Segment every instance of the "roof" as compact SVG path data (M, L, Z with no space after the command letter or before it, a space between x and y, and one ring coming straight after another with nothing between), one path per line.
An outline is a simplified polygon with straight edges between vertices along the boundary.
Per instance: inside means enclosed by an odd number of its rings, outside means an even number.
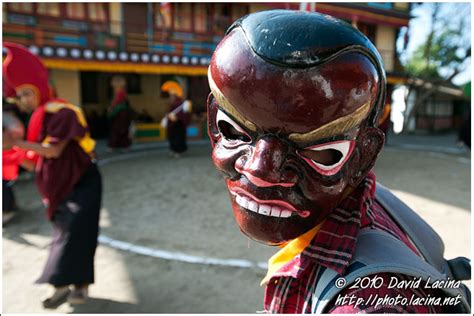
M463 89L451 83L447 82L442 82L430 80L426 80L418 78L409 78L408 83L420 88L425 89L432 89L434 86L436 89L436 94L442 94L447 95L457 99L463 99L466 97Z

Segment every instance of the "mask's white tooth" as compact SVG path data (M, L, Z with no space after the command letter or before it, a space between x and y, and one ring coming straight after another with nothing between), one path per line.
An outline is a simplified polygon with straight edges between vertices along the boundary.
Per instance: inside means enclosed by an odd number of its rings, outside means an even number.
M267 205L260 205L259 208L258 213L269 216L271 211L271 206Z
M280 207L276 206L272 206L271 209L271 216L278 217L280 217L281 209Z
M248 206L248 204L249 200L245 197L241 197L240 202L240 206L244 208L247 208Z
M241 197L238 195L236 195L236 203L239 205L241 205Z
M287 210L282 210L281 215L280 213L280 217L285 218L290 217L292 213L291 211Z
M254 212L258 212L258 206L256 202L254 201L249 201L248 204L247 208L252 211Z

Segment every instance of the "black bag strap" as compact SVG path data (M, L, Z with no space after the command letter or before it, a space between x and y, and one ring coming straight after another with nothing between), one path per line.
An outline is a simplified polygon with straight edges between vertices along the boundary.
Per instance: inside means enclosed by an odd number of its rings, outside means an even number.
M334 270L325 268L321 275L317 281L317 286L313 295L311 312L317 314L323 313L330 303L344 288L349 286L358 278L381 273L392 273L405 275L423 279L424 281L431 280L431 282L438 280L445 280L446 276L441 273L428 263L414 253L402 242L384 231L369 229L362 229L359 234L356 249L347 273L344 277L346 282L343 287L337 287L335 282L340 276ZM443 288L441 289L447 297L456 297L460 295L460 303L452 307L454 312L466 313L470 313L470 293L463 287L459 288Z
M382 205L385 210L399 226L403 229L419 251L425 260L439 271L447 275L451 274L444 258L444 243L440 237L423 219L404 203L396 197L384 186L377 182L376 187L376 200Z

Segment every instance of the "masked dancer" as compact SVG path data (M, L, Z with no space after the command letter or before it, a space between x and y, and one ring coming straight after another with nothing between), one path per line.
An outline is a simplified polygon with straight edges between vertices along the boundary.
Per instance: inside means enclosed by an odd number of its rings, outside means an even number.
M208 130L213 146L212 159L225 178L235 219L243 233L258 242L282 247L269 261L268 273L261 283L266 286L263 310L270 313L430 313L453 310L469 313L468 294L461 285L454 289L436 289L424 286L393 287L393 279L397 284L415 278L426 280L446 280L447 276L461 279L470 277L469 264L461 258L449 261L444 260L442 242L437 234L416 214L376 181L372 168L384 144L384 133L376 126L384 105L386 83L381 57L371 42L352 26L335 18L317 13L276 10L250 14L235 22L218 45L211 60L208 75L211 92L208 102ZM433 297L453 299L460 297L458 305L422 304ZM380 301L373 297L389 299ZM357 283L363 277L365 283Z

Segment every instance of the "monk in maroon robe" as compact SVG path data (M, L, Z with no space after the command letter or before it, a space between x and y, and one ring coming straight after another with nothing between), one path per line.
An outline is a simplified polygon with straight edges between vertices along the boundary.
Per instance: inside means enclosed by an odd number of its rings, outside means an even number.
M126 91L126 82L124 76L113 76L111 84L114 90L114 98L108 110L109 126L109 133L108 146L110 150L121 149L127 149L130 147L132 142L129 131L132 120L132 112L129 103Z
M167 81L162 86L161 90L169 95L169 112L167 116L167 120L166 127L170 150L172 155L177 158L183 153L187 151L186 132L191 118L190 113L190 102L185 100L184 99L182 87L177 83L173 81Z
M3 67L3 75L9 85L14 88L22 105L34 112L28 124L26 141L12 137L9 133L4 134L3 143L5 148L20 152L24 158L18 163L25 168L36 171L36 183L45 204L47 217L53 225L53 238L47 263L37 283L47 283L55 287L52 295L43 300L43 307L52 308L67 299L72 304L84 303L87 297L88 285L94 283L94 256L97 244L99 216L101 206L102 186L101 176L95 161L95 141L90 137L87 123L81 109L61 99L53 98L49 87L47 70L40 60L21 45L3 42L8 51Z

